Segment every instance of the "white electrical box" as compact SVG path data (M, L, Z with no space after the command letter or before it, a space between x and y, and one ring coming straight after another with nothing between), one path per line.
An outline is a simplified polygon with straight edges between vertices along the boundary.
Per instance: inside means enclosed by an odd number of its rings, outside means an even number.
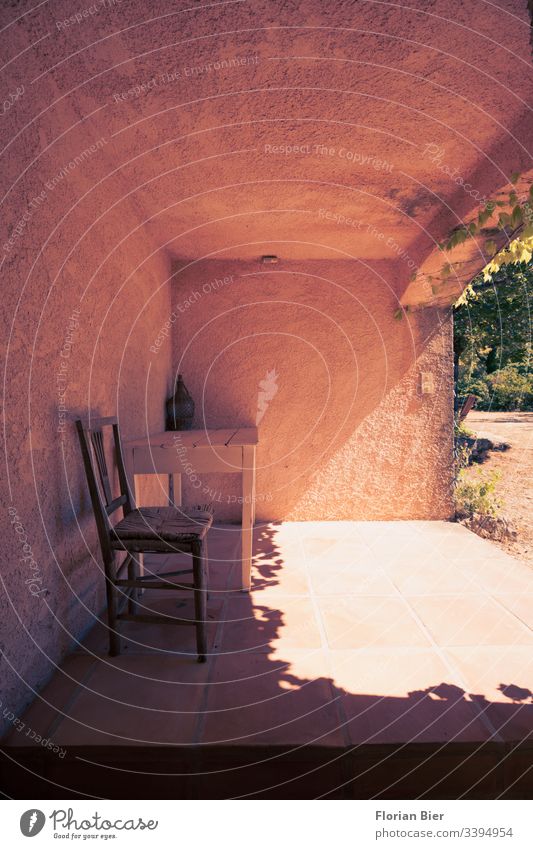
M421 372L421 393L424 395L433 395L435 391L434 377L433 373L427 372Z
M432 371L421 371L420 374L420 390L423 395L435 395L435 379Z

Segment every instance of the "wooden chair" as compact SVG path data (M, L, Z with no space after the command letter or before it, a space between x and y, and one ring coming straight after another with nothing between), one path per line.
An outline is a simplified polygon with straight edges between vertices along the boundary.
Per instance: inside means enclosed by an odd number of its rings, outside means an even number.
M76 424L103 557L106 583L110 655L120 655L120 636L116 625L121 621L135 621L149 623L190 624L196 626L198 662L205 662L207 649L206 628L206 610L208 574L206 536L213 519L211 511L196 508L152 507L136 508L127 481L117 418L101 418L88 421L77 420ZM189 621L161 614L146 615L137 613L139 591L148 589L169 590L181 590L185 587L194 591L195 621ZM192 555L192 568L149 575L141 575L138 563L133 554L158 553L163 554L186 553ZM104 445L104 428L112 428L113 444L118 473L119 495L113 498ZM193 576L192 584L184 584L172 579L191 572ZM111 524L110 518L121 507L124 517L116 524ZM117 552L127 553L122 563L117 563ZM126 606L127 613L120 612Z

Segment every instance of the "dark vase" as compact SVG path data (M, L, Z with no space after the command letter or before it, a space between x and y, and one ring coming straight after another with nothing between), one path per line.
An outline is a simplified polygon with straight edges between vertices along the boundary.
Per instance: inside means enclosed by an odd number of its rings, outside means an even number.
M190 430L192 427L195 405L184 383L181 375L179 373L174 395L167 400L166 405L166 431L183 430Z

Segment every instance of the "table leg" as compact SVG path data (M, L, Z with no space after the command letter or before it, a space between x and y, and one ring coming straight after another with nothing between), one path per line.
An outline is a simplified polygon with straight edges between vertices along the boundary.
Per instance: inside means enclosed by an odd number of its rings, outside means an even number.
M169 493L168 502L168 506L173 507L180 507L182 503L182 497L181 474L173 473L168 474L168 489Z
M140 496L140 489L138 481L134 471L134 448L126 444L123 447L123 455L126 474L130 496L133 501L132 508L139 506ZM144 562L142 553L136 553L135 558L138 565L138 575L144 575ZM142 589L137 591L138 599L144 592Z
M174 504L178 507L182 505L182 478L181 474L174 473L173 477L174 485Z
M255 474L256 470L255 453L255 446L243 446L242 496L243 494L242 520L242 591L249 591L251 586L251 570L253 539L253 527L255 507Z

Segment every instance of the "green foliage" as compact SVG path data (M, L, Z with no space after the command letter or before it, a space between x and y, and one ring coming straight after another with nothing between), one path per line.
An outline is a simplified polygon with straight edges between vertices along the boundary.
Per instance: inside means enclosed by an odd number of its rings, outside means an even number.
M483 515L495 516L502 505L501 500L495 495L496 485L501 476L499 470L488 471L478 468L474 469L462 469L459 474L455 490L456 511L464 516L472 516L476 513Z
M455 475L456 485L463 470L467 468L470 464L470 460L472 451L466 441L461 439L457 439L454 444Z
M528 192L519 196L513 187L505 200L490 200L480 212L476 218L468 224L455 228L450 234L438 247L443 251L450 252L471 238L482 237L491 231L485 231L487 224L493 231L500 230L506 237L505 245L499 250L496 241L491 237L483 243L487 262L482 272L483 280L487 283L504 268L531 262L533 255L533 184ZM454 273L454 266L449 262L445 262L440 273L440 282L445 283L450 274ZM519 182L520 174L514 171L510 179L513 186Z
M475 438L474 433L466 426L465 422L458 422L456 421L454 425L454 434L455 438Z
M455 472L455 480L457 480L461 470L467 467L470 463L470 459L472 451L470 440L474 439L474 434L467 428L464 422L459 422L456 420L454 424L454 450Z
M503 368L468 383L468 392L475 395L477 399L476 408L480 410L525 411L533 411L533 374L522 374L517 366L512 363Z
M468 298L454 311L454 345L458 375L457 391L459 395L474 394L478 398L477 409L512 409L533 410L533 377L531 373L533 325L533 262L518 266L506 266L497 273L489 284L485 283L481 276L474 280Z
M405 314L409 313L409 305L405 305L407 306L400 306L393 314L394 319L397 320L402 320Z
M517 366L509 363L506 367L488 375L487 379L492 400L492 408L503 410L533 410L533 375L520 373Z
M486 374L485 376L481 376L474 380L463 379L463 381L460 381L460 385L466 384L468 388L466 394L473 394L477 397L476 408L480 410L485 410L498 409L492 406L490 387Z

